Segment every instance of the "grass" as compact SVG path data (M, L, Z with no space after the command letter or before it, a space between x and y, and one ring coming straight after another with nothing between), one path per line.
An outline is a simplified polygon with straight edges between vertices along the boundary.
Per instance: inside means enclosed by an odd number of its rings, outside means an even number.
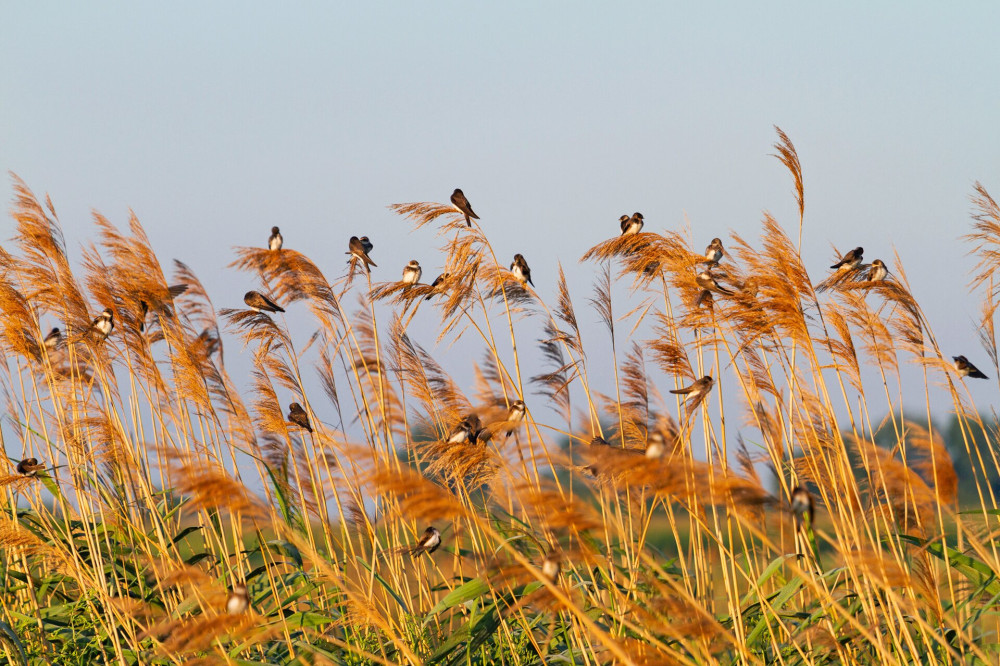
M726 292L705 292L696 279L705 259L680 233L646 231L601 242L585 254L597 277L586 301L609 334L608 341L582 339L574 297L560 267L554 304L512 276L478 224L469 228L453 206L419 202L391 207L421 231L440 235L448 278L436 286L371 281L392 271L356 266L332 284L308 257L292 249L237 248L232 268L286 309L308 310L312 330L290 330L281 316L215 308L193 271L178 263L169 281L136 218L124 232L97 214L98 244L86 248L78 271L69 261L54 206L14 177L16 238L0 252L0 312L6 410L4 445L11 459L0 520L0 650L5 663L99 664L300 663L396 664L667 663L674 664L997 663L1000 556L997 549L996 434L983 420L916 302L897 257L888 280L870 282L866 266L813 279L799 259L805 204L801 166L792 142L780 131L775 153L792 175L799 216L796 241L768 215L756 246L734 235L714 275ZM977 184L970 241L978 259L972 286L985 294L980 335L999 376L993 318L999 301L993 272L1000 266L1000 207ZM439 340L480 346L474 386L462 387L407 329L418 308L440 320ZM963 445L962 478L931 419L931 395L949 397ZM251 387L241 394L225 370L222 329L236 337L252 363ZM712 374L716 386L704 397L661 394L657 387L681 388ZM454 428L472 413L481 423L477 444L451 439ZM814 522L788 503L794 488L806 488L817 507ZM105 341L91 329L92 319L109 306L117 326ZM430 525L441 531L442 545L432 554L414 547ZM248 587L249 609L229 614L226 603L242 582ZM538 338L545 367L528 369L522 350ZM924 383L900 381L900 362L918 363ZM46 465L34 476L17 474L13 465L32 456ZM290 402L303 406L313 432L287 420ZM519 398L528 404L524 421L508 420L508 408ZM903 418L903 405L923 399L924 416ZM53 321L64 331L60 346L43 344ZM606 365L614 364L613 386L593 384ZM958 508L959 484L977 500ZM662 447L661 457L646 455L649 442Z

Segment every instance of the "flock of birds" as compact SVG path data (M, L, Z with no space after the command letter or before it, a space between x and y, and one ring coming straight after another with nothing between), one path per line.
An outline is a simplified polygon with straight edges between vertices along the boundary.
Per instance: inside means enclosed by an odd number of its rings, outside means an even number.
M721 285L712 271L718 267L725 251L721 239L715 237L705 250L703 268L696 276L696 283L703 290L698 304L712 292L731 296L733 291ZM890 274L880 258L863 266L863 248L859 246L846 253L830 268L844 277L851 272L862 272L863 278L872 282L884 281ZM446 439L449 444L485 444L497 429L496 423L484 425L477 413L470 413L451 429ZM688 406L696 407L713 388L714 379L707 374L689 385L669 392L683 396ZM791 493L790 507L800 526L807 516L810 524L813 517L813 499L806 489L797 486ZM369 257L374 247L367 236L351 236L347 254L362 264L367 272L378 265ZM106 308L94 320L85 334L98 342L107 339L115 329L113 308ZM414 546L406 549L413 555L435 552L442 543L441 533L435 526L429 526ZM244 295L245 305L259 313L284 313L284 309L264 294L251 290ZM250 601L246 584L241 582L234 586L227 600L226 612L239 615L249 609ZM517 400L510 405L506 417L499 426L509 438L525 416L525 402ZM455 189L450 200L471 228L471 219L480 219L461 189ZM647 458L661 458L666 452L666 443L661 433L651 430L644 453ZM288 421L312 434L313 430L307 413L298 402L289 404ZM620 220L621 235L639 234L644 226L643 214L636 212L632 215L621 215ZM521 254L515 254L510 270L515 278L534 287L529 266ZM958 376L989 379L962 355L953 357ZM20 476L33 477L46 468L33 457L20 460L15 469ZM554 584L560 572L559 557L549 552L542 564L542 574ZM423 273L418 260L411 260L403 269L402 284L417 285ZM44 339L43 344L50 353L56 351L64 342L61 330L56 326ZM272 251L281 251L284 241L279 227L273 226L266 246ZM450 276L443 272L432 283L433 292L425 298L431 299ZM141 301L142 317L139 326L141 332L149 307ZM171 296L179 295L186 287L180 285L169 288ZM591 441L592 446L609 445L602 437L598 436Z

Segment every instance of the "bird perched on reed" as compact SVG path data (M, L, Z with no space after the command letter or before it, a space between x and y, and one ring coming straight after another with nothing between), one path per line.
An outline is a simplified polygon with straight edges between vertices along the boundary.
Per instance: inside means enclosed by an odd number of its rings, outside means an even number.
M647 435L647 443L644 454L646 458L655 459L662 458L666 451L665 439L659 431L654 430Z
M509 425L506 435L509 438L513 433L517 426L524 419L526 408L525 403L521 400L517 400L511 404L508 410L506 421Z
M235 584L227 600L226 607L227 614L234 615L242 614L247 611L249 607L249 598L246 584L242 582Z
M640 232L644 225L644 220L643 216L640 212L636 212L630 217L627 215L622 215L620 219L620 226L622 231L622 235L636 234Z
M271 234L268 240L268 246L269 250L274 251L280 250L283 245L283 238L278 227L274 225L271 229Z
M244 296L244 302L249 308L259 313L276 312L285 312L285 310L279 306L273 301L257 291L248 291Z
M844 270L857 268L861 263L863 259L863 248L859 246L848 252L836 263L829 268L839 270Z
M292 402L289 406L288 420L292 423L312 433L313 431L307 414L300 404L296 402Z
M430 300L435 295L439 293L443 290L444 284L450 277L450 273L441 273L431 284L431 291L425 298L425 300Z
M514 260L510 266L510 269L516 279L523 283L526 282L534 286L531 277L530 269L522 254L515 254Z
M888 275L888 271L883 261L879 259L875 259L870 266L867 278L869 281L876 282L885 280Z
M808 490L801 486L796 486L792 491L790 498L790 507L796 522L796 526L802 527L804 519L808 518L807 527L812 525L815 511L812 497Z
M559 558L556 554L550 552L545 558L542 563L541 570L542 574L552 583L556 583L561 570L561 566Z
M977 367L967 360L966 356L961 355L953 357L953 358L957 372L962 377L967 377L988 379L988 376L981 372Z
M63 337L60 328L54 327L46 336L43 341L45 348L50 352L54 351L61 347L63 342Z
M89 330L99 341L103 341L109 337L114 328L113 313L112 308L105 308L102 313L95 318L92 323Z
M17 465L16 468L17 473L23 476L33 477L36 476L37 472L45 468L45 464L39 464L36 458L32 457L21 460Z
M402 282L407 285L413 285L418 283L422 274L422 270L417 260L411 260L403 270L402 277Z
M708 394L711 390L714 384L714 379L707 375L694 382L689 386L669 391L673 394L685 395L689 405L693 408L697 406Z
M447 443L457 443L468 442L472 444L477 443L477 438L481 430L481 421L478 415L474 413L470 413L457 424L448 435Z
M349 243L349 252L346 253L351 255L352 259L356 258L361 261L366 271L370 273L370 266L378 267L370 258L368 253L373 249L373 245L368 241L366 245L367 237L360 239L355 236L351 236Z
M705 262L712 265L717 265L720 261L724 253L723 245L720 238L714 238L707 247L705 253Z
M439 530L433 526L429 526L415 545L410 550L411 555L414 557L424 552L430 554L436 551L442 542Z
M728 295L732 295L731 291L721 286L713 275L707 270L705 270L698 273L696 280L697 285L706 291L712 291Z
M471 227L471 218L476 219L480 219L472 209L471 205L461 189L456 188L450 198L451 202L459 211L463 213L468 227Z

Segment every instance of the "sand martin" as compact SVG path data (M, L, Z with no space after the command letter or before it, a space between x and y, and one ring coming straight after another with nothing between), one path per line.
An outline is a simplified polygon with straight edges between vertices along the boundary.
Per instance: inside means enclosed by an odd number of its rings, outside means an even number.
M313 432L312 428L309 421L308 416L304 409L297 402L293 402L289 406L288 420L292 423L300 427L306 429L309 433Z
M406 267L404 267L402 275L402 283L409 285L417 284L422 274L422 270L417 260L411 260Z
M268 248L273 251L282 249L283 243L283 238L278 227L274 225L271 229L271 234L268 240Z
M549 553L543 561L541 568L541 572L548 580L554 584L557 580L560 573L561 567L559 559L554 553Z
M452 430L448 436L447 443L458 443L467 442L475 444L481 429L481 422L479 416L474 413L471 413L461 420Z
M523 420L525 413L525 404L522 400L518 400L513 403L509 407L506 420L510 425L505 436L509 437L513 434L518 424Z
M989 378L962 355L953 357L958 374L962 377L967 377L987 379Z
M63 339L62 336L61 331L58 327L54 327L45 337L43 343L47 350L50 352L54 351L62 346Z
M470 204L461 189L455 189L450 199L453 205L457 208L464 214L467 226L471 227L471 222L470 217L478 220L479 218L472 209Z
M262 294L256 291L250 291L245 294L244 299L245 304L258 313L273 312L284 312L286 311L274 302Z
M884 281L888 275L888 271L884 263L879 259L875 259L872 263L869 270L868 277L868 281Z
M425 531L415 546L411 549L411 553L414 557L423 552L432 553L441 545L441 536L439 531L435 526L430 526Z
M515 254L514 259L510 267L511 271L517 279L523 283L526 281L533 287L533 283L531 279L530 269L524 257L520 254Z
M373 249L373 245L369 241L366 246L367 237L360 239L355 236L351 236L349 243L350 251L346 253L361 260L367 272L371 272L369 266L378 266L369 258L368 253Z
M95 333L99 340L106 340L114 329L113 312L111 308L105 308L101 314L93 320L90 330Z
M363 236L359 239L363 247L366 254L370 254L374 247L368 236Z
M707 269L699 273L696 277L696 284L704 290L713 291L728 295L733 293L725 288L721 287L717 281Z
M692 385L683 388L669 391L673 394L687 395L687 399L694 403L698 401L708 394L714 385L714 379L707 375L697 380Z
M790 499L790 507L795 519L796 525L801 525L805 517L808 516L810 527L814 519L814 504L813 499L808 490L801 486L796 486L792 491Z
M645 457L652 459L657 459L662 457L666 451L665 441L663 435L657 431L651 431L647 437L647 443L645 451Z
M830 267L832 269L853 269L858 267L861 263L863 259L863 248L859 246L850 251L843 256L840 261Z
M430 300L433 296L437 294L443 286L444 282L449 279L451 273L442 273L432 282L431 287L431 291L425 298L425 300Z
M227 600L226 607L227 614L236 615L246 612L249 607L249 598L247 590L247 586L243 583L238 583L233 588Z
M24 476L34 477L38 471L44 469L45 465L43 464L39 464L36 458L32 457L21 460L17 465L16 468L17 473Z
M620 219L620 226L622 231L622 235L636 234L640 232L644 225L644 219L642 213L636 212L630 217L624 214Z
M705 253L705 261L710 264L717 265L720 261L724 253L722 241L718 238L714 238L707 247Z

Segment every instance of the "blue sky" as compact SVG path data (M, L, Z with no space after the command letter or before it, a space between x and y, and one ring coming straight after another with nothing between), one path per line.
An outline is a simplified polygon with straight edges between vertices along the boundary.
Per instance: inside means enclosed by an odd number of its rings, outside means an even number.
M219 307L238 306L247 283L227 268L233 245L263 245L273 224L280 224L288 246L308 253L332 279L340 275L348 236L368 234L384 279L396 279L408 259L417 258L431 278L441 266L433 233L410 234L408 224L385 209L392 202L445 200L455 186L465 189L501 257L524 253L543 298L553 302L557 260L566 267L581 312L595 273L577 261L588 247L616 233L619 214L642 210L649 230L691 228L695 248L732 230L756 240L762 211L769 210L791 231L797 225L789 175L770 154L777 124L796 142L805 173L806 213L803 255L816 282L826 274L833 250L863 245L868 259L899 252L943 349L987 364L972 324L978 300L966 292L969 195L976 179L1000 196L1000 49L995 48L1000 5L920 3L497 3L104 3L5 3L0 13L0 169L17 173L38 193L51 193L74 252L93 235L92 208L123 226L133 208L165 263L176 256L198 272ZM980 408L995 404L995 382L973 385ZM12 236L13 221L0 218L0 239ZM434 326L425 321L424 340L432 343ZM597 333L597 317L581 317ZM538 336L526 325L524 343Z

